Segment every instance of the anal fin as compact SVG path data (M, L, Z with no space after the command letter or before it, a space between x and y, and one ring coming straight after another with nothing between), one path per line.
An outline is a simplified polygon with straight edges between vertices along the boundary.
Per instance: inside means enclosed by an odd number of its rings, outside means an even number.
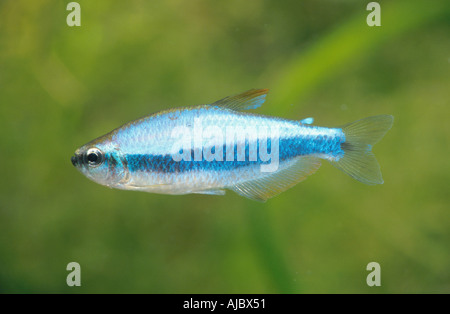
M268 199L273 197L292 187L298 183L306 179L306 177L312 174L320 167L321 163L317 157L306 156L304 157L297 157L290 166L281 170L263 176L259 178L232 186L231 189L242 196L255 200L264 202Z

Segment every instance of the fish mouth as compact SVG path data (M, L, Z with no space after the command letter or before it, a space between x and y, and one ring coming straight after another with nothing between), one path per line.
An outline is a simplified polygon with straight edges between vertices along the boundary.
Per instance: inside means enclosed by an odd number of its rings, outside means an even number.
M75 155L71 157L71 161L74 166L77 167L81 166L82 164L81 158L82 156L78 154L75 154Z

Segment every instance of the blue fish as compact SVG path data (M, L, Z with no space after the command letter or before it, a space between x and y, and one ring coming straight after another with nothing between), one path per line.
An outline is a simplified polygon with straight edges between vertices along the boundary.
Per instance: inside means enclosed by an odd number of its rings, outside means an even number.
M333 165L360 182L370 185L383 184L379 165L371 149L393 125L392 115L379 115L363 119L335 128L313 126L313 117L298 121L260 115L246 111L260 107L266 98L268 89L254 89L237 95L224 98L211 104L166 110L128 123L80 147L71 159L74 166L87 177L95 182L112 188L168 194L187 194L191 193L224 195L227 188L245 197L260 201L265 201L294 186L316 171L321 166L321 159L327 160Z

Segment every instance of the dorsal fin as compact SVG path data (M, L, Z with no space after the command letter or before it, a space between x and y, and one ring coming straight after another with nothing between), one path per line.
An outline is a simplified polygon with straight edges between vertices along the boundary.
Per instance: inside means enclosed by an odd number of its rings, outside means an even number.
M275 196L288 189L300 182L306 179L306 177L314 173L321 165L319 158L308 156L298 157L288 167L260 178L235 185L229 188L242 196L259 201L265 201L270 198Z
M210 104L210 106L216 106L233 110L244 110L255 109L259 107L264 103L267 92L268 94L268 89L253 89L237 95L227 97Z

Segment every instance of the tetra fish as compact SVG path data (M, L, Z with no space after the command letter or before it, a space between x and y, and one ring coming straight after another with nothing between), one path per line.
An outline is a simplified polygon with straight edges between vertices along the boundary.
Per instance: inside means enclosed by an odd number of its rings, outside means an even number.
M256 200L264 201L294 186L316 171L321 166L321 159L327 160L336 167L360 182L370 185L383 183L380 167L371 149L393 125L393 117L389 115L379 115L359 120L340 127L328 128L313 125L313 118L307 118L299 121L260 115L246 111L261 106L266 97L268 89L254 89L237 95L224 98L211 104L173 109L159 112L128 123L80 147L72 158L73 165L91 180L112 188L169 194L186 194L193 193L223 195L226 189L232 190L241 195Z

